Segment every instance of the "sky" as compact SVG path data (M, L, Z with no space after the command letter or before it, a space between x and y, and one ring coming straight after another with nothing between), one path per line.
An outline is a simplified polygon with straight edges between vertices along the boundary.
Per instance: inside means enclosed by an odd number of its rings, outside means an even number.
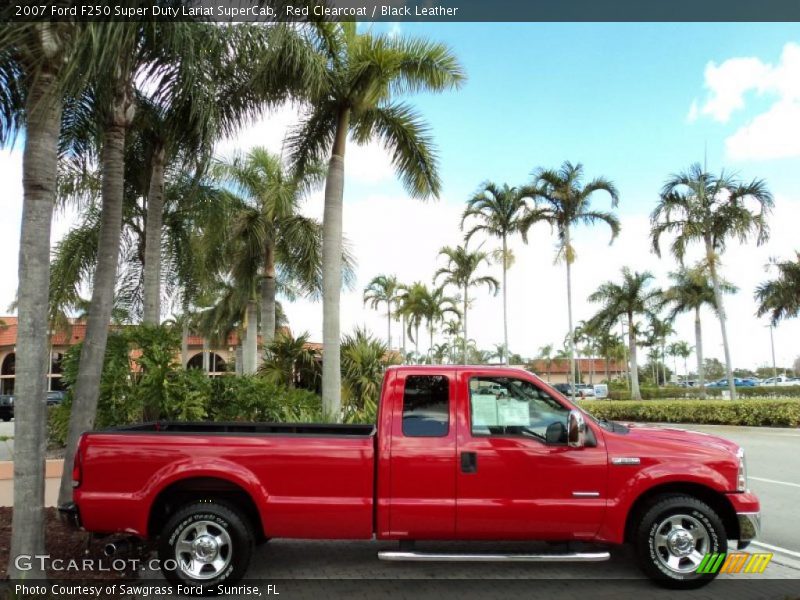
M516 185L527 183L536 167L557 168L564 160L583 164L588 178L602 175L614 181L621 193L617 213L623 226L620 236L609 246L609 229L579 227L574 234L577 259L572 271L575 322L591 317L598 307L585 300L602 282L619 279L622 266L653 272L656 286L665 287L678 264L666 253L661 259L650 252L649 217L666 177L704 159L712 172L736 172L741 179L764 178L775 197L770 240L764 245L730 243L723 259L723 275L741 290L726 299L733 366L753 368L771 362L768 321L755 318L754 287L771 275L764 268L771 257L790 258L799 247L796 230L800 217L800 25L794 24L674 24L401 23L372 25L373 29L394 35L421 36L447 43L462 62L469 79L460 91L406 97L428 121L437 146L443 187L439 200L423 202L409 197L397 179L388 158L379 145L348 145L345 170L344 231L358 262L356 287L342 295L342 332L361 324L385 338L386 314L362 306L362 289L375 274L395 274L402 282L428 282L443 261L436 257L441 246L461 243L460 218L465 202L485 180ZM533 357L544 344L562 345L567 329L565 265L555 263L555 237L546 226L538 226L526 246L519 238L510 243L516 259L508 277L510 351ZM4 189L0 235L3 260L0 264L0 308L6 309L15 296L21 200L21 151L0 152L0 175ZM284 107L247 126L236 136L218 144L220 157L261 144L280 153L284 134L298 118L297 108ZM486 349L502 342L502 298L478 290L469 317L469 337ZM293 331L321 341L322 304L304 300L284 303ZM774 331L777 362L788 365L800 354L800 320L782 322ZM710 311L703 315L704 355L723 359L719 324ZM675 339L694 343L693 319L689 314L677 318ZM311 194L302 207L307 215L322 217L322 194ZM54 242L68 229L72 217L60 215L54 225ZM610 209L608 198L598 193L592 204L597 209ZM393 323L393 347L399 344L400 325ZM500 265L492 265L484 271L500 278ZM497 248L496 240L485 240L484 250Z

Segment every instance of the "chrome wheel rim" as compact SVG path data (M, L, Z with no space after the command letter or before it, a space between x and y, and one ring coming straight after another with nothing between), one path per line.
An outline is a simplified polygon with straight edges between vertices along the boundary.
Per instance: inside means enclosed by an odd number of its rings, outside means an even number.
M226 530L214 522L206 520L202 520L190 524L181 532L175 545L175 557L179 570L190 578L198 580L206 580L214 578L220 574L229 566L232 556L232 544L230 536Z
M676 573L694 573L708 551L710 546L710 536L708 530L699 520L692 516L684 514L677 514L666 518L658 524L652 542L654 552L658 560L665 568Z

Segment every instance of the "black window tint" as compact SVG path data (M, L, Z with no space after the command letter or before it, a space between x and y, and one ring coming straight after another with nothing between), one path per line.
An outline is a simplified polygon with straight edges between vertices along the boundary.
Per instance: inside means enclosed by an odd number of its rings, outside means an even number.
M442 437L447 435L449 430L449 382L447 377L439 375L431 376L410 376L406 377L403 404L403 417L402 430L404 435L410 437Z

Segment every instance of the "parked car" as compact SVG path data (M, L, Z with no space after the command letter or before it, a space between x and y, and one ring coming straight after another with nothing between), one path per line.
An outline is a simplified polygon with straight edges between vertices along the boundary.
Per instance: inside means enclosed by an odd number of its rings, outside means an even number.
M63 402L67 394L63 391L48 391L47 394L47 405L51 406L59 404Z
M761 385L768 386L789 386L800 385L800 380L783 375L778 375L778 376L765 379L762 381Z
M748 489L744 453L735 443L715 436L677 429L597 420L526 370L505 367L401 366L386 369L376 425L157 422L84 433L78 441L73 468L73 502L59 506L63 518L88 531L156 540L162 571L170 582L215 592L221 582L232 583L246 575L255 543L272 538L394 540L404 542L398 550L383 548L377 554L382 560L559 561L603 561L611 557L605 545L632 543L643 571L656 582L678 589L703 586L717 575L696 570L706 554L725 554L732 539L741 550L758 534L761 505ZM540 554L487 554L483 548L460 554L416 550L414 540L460 541L462 549L467 540L539 540L601 544L596 549ZM498 383L509 392L505 399L480 391L485 383ZM118 546L112 543L106 549L112 556Z
M738 378L734 378L734 387L754 387L755 383L747 379ZM710 383L706 385L706 387L715 388L728 388L728 378L724 378Z
M0 395L0 419L7 422L11 420L14 416L14 395Z
M586 384L576 384L576 388L578 396L582 398L595 398L596 394L595 391L594 386Z

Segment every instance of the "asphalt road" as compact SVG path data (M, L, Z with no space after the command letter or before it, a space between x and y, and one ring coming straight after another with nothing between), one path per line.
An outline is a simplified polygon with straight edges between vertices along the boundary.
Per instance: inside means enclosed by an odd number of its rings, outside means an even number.
M762 530L759 543L778 547L793 554L800 564L800 429L686 425L682 428L709 433L732 440L744 448L748 467L749 486L759 497L762 507Z

